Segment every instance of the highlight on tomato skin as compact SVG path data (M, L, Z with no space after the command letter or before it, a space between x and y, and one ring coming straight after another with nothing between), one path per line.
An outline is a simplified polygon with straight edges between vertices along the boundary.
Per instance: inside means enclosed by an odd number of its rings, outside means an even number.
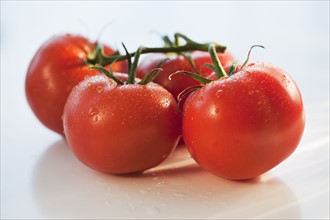
M89 167L98 171L111 174L124 174L141 172L156 166L165 160L174 150L178 142L181 131L181 117L178 111L176 102L172 95L162 87L156 84L151 82L145 85L135 84L129 84L119 85L112 80L104 76L101 75L88 78L78 84L72 91L65 105L63 118L65 134L68 142L74 153L80 161Z
M258 62L246 66L235 74L226 78L210 82L189 96L184 107L183 118L183 137L189 151L198 164L206 170L220 177L233 180L251 179L259 176L276 166L292 154L297 147L303 134L305 123L305 114L301 94L297 85L291 77L283 70L268 63Z
M95 48L95 44L83 36L66 34L55 36L46 41L38 50L32 59L28 68L25 83L25 94L29 105L33 112L42 124L59 134L64 135L62 119L63 109L67 98L72 88L85 78L87 76L92 76L100 74L97 70L89 69L87 66L87 60L90 53L92 53ZM115 53L113 49L103 45L104 52L109 55ZM117 64L116 69L119 70L121 64Z

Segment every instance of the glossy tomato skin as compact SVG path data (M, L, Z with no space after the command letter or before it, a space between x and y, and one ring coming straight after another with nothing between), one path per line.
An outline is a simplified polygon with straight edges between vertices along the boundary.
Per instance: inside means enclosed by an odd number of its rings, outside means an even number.
M63 117L65 134L68 142L76 156L85 164L90 167L101 172L113 174L121 174L141 172L157 165L167 158L177 145L181 131L181 117L177 109L177 103L171 94L159 85L152 83L146 85L130 84L119 86L111 80L104 76L94 76L83 81L73 89L66 103Z
M197 91L188 98L184 107L183 122L183 136L189 151L198 164L215 175L228 179L238 180L254 178L268 171L292 154L298 145L304 131L305 119L302 98L298 87L291 77L284 71L270 64L260 63L254 63L244 68L239 72L225 79L214 81Z
M164 70L155 78L154 82L159 84L171 92L174 97L177 98L178 94L188 87L198 85L200 83L190 77L183 74L178 74L172 77L172 80L169 79L169 76L176 71L183 70L191 72L195 72L188 60L188 59L181 55L175 55L164 54L158 53L160 54L153 54L146 57L137 68L136 73L137 77L142 78L150 71L158 66L160 62L161 62L167 59L160 67ZM212 64L212 60L207 52L196 51L191 53L191 56L196 68L202 76L206 76L212 73L211 69L203 65L206 63ZM228 66L233 62L234 58L230 53L226 52L227 53L219 53L218 56L222 65Z
M87 76L91 76L99 74L98 71L89 69L86 65L88 53L94 50L95 44L90 42L89 40L81 36L68 34L53 37L43 44L36 53L30 63L27 73L25 83L25 92L28 103L36 116L46 127L62 135L63 135L63 124L61 119L65 102L72 88L85 78ZM115 51L108 47L104 47L105 54L111 54Z

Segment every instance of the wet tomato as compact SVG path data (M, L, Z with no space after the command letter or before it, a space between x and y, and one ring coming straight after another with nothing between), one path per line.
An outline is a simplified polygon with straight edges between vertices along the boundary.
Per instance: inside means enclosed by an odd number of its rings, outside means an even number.
M283 70L270 64L260 62L249 64L233 75L209 83L189 96L184 107L183 116L183 136L188 149L192 156L203 168L220 177L237 180L254 178L273 168L292 154L298 145L303 133L305 122L304 109L301 94L298 87L292 78Z
M65 105L63 118L65 135L69 144L73 150L74 154L86 165L94 169L105 173L116 174L121 174L141 172L157 165L166 159L175 148L179 139L181 132L181 117L178 111L176 102L172 95L162 87L157 84L150 82L145 85L135 84L127 84L121 85L104 76L101 75L88 78L78 84L72 91Z
M87 76L92 76L100 73L96 70L89 69L86 65L89 54L92 53L95 48L95 43L90 42L89 40L81 36L75 35L62 35L60 36L56 36L50 39L43 44L36 53L30 63L27 73L25 83L25 92L28 103L36 116L46 127L62 135L63 135L63 124L61 119L65 102L72 88L85 78ZM122 63L114 64L114 71L125 71L125 68ZM114 50L104 45L104 53L109 55L114 53Z

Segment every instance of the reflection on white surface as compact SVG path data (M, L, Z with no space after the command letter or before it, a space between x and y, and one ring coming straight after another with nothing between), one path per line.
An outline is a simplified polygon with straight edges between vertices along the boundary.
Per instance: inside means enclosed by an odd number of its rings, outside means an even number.
M95 172L86 167L74 158L65 141L58 141L49 147L39 160L35 168L32 185L36 200L44 216L50 218L106 218L110 216L114 218L218 218L248 218L257 217L264 218L277 216L296 219L300 217L299 205L293 192L278 178L270 174L255 180L238 182L225 180L212 175L198 167L189 156L184 147L179 147L175 153L162 165L143 174L123 176L114 176Z

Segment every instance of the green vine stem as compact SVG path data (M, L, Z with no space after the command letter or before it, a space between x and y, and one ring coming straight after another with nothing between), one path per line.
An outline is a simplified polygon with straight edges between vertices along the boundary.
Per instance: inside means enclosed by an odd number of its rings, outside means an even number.
M176 34L177 37L180 37L186 40L186 44L181 46L167 47L140 47L140 54L153 53L167 53L174 52L178 53L192 51L196 50L199 51L209 51L209 44L211 43L203 43L203 44L195 42L191 40L185 36L181 34ZM88 61L89 64L100 64L101 66L105 66L112 63L116 61L121 61L127 59L128 55L116 55L108 56L104 55L101 50L98 49L95 57L89 57L87 61ZM213 43L215 51L218 52L224 52L226 49L226 47L222 45L215 43ZM136 52L135 52L128 54L132 57L137 55Z
M265 47L261 45L254 45L250 47L248 54L246 59L240 68L241 70L245 65L246 67L246 65L248 62L249 61L251 52L254 47L259 47L264 49Z
M224 69L217 55L216 46L215 44L209 44L209 46L208 50L210 54L214 67L214 70L217 77L219 80L222 77L227 76L227 74Z
M142 52L143 47L139 47L135 53L135 56L132 64L130 69L129 70L128 78L127 83L132 84L136 83L135 82L136 68L137 68L139 59Z

